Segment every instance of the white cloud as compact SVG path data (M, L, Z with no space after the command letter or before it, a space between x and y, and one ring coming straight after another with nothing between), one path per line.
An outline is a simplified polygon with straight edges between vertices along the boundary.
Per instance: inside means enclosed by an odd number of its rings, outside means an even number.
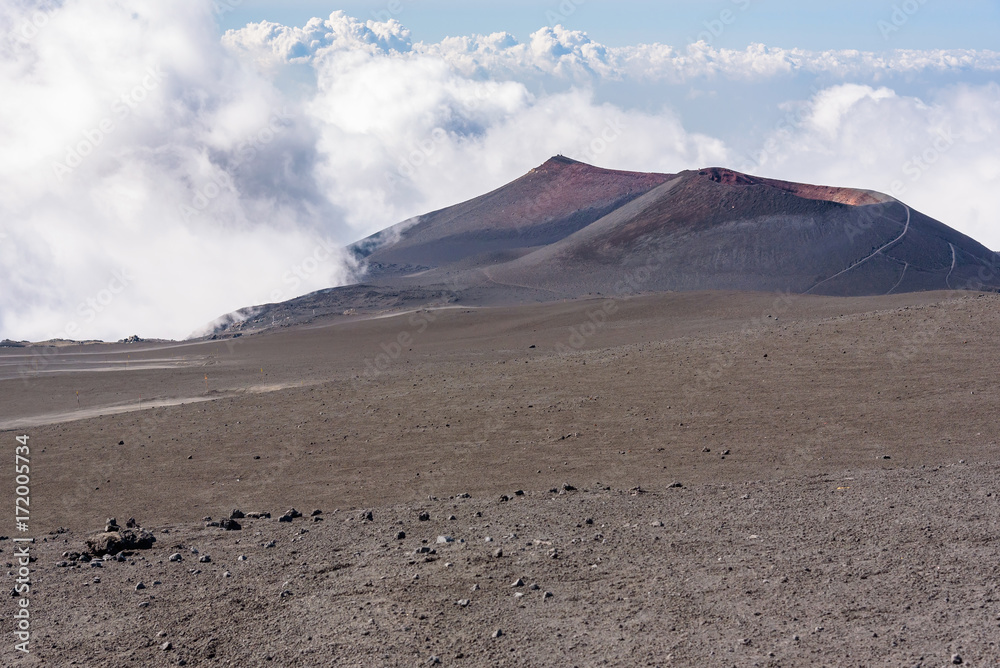
M358 21L340 12L297 28L262 22L218 36L208 0L145 4L134 0L68 0L56 6L4 4L1 19L13 28L0 45L0 282L0 338L183 336L228 310L303 293L345 281L351 268L335 248L412 216L478 195L511 180L557 152L611 168L670 172L710 165L745 166L734 148L747 142L740 122L693 133L684 101L701 99L727 105L721 82L763 82L764 105L773 110L783 101L794 118L771 131L759 172L793 179L889 190L896 179L908 188L903 200L995 246L1000 246L991 218L997 209L999 88L995 84L897 93L882 77L996 72L1000 67L998 53L973 51L815 52L753 46L741 51L715 49L703 43L681 48L653 44L611 49L563 27L543 28L522 44L506 33L450 38L436 44L415 43L401 23ZM950 128L958 137L915 181L911 160ZM657 103L632 104L613 95L613 84L661 95ZM783 85L802 77L824 83L805 101Z
M409 32L394 19L386 23L356 20L336 11L328 20L313 19L302 29L264 22L226 33L223 43L250 56L264 67L283 62L305 62L334 50L362 51L403 56L412 53L433 56L468 77L486 73L490 76L521 79L545 75L579 82L596 78L681 83L695 78L719 76L738 80L757 79L801 73L876 79L915 73L1000 72L1000 52L963 49L938 50L893 50L881 53L852 50L813 51L799 48L788 49L752 44L742 50L717 48L703 41L682 47L660 44L608 47L592 40L586 33L557 26L540 28L525 44L506 33L445 38L439 43L412 43Z
M0 216L6 237L0 246L0 334L35 340L52 336L119 338L135 331L141 335L181 337L227 310L324 287L345 278L346 264L334 257L303 278L292 273L328 236L346 244L341 211L314 185L315 135L306 118L267 81L229 54L220 44L207 3L197 0L157 3L70 0L48 12L46 22L30 38L16 33L6 44L0 75L5 100L0 105ZM123 270L130 279L114 281L114 274Z
M792 121L776 129L747 166L757 172L785 179L864 188L887 192L917 209L965 233L992 249L1000 249L1000 229L996 213L1000 208L1000 85L992 83L980 86L958 85L939 90L926 100L896 94L888 90L847 84L828 88L816 94L795 113Z

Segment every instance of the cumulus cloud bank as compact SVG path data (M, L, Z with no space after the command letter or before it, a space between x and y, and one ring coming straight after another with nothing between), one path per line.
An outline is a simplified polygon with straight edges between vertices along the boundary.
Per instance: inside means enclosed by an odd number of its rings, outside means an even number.
M504 33L420 43L398 22L359 21L339 12L298 27L263 22L219 35L208 0L144 3L133 0L66 0L59 4L8 4L1 11L4 25L14 26L0 47L0 276L0 338L120 338L127 335L182 337L225 312L351 281L356 269L340 247L403 219L486 192L558 153L607 167L667 172L723 164L776 177L884 190L997 248L1000 238L992 220L1000 195L1000 86L982 81L1000 70L1000 54L974 51L814 52L752 46L742 51L714 49L710 45L607 47L560 27L541 29L523 43ZM724 106L727 86L764 81L766 118L693 132L692 90L707 90ZM643 91L660 91L656 104L640 103ZM617 100L615 91L632 86L633 96ZM894 89L901 76L908 82L906 95Z

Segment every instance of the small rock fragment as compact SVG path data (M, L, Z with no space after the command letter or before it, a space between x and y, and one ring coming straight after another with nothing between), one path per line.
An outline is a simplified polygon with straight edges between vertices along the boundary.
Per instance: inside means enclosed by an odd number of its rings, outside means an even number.
M169 556L169 561L174 562L178 562L182 561L182 555L179 553L174 553Z
M396 540L402 540L406 538L406 534L404 531L400 531L395 535Z
M514 588L520 587L524 586L524 581L520 578L518 578L511 586Z

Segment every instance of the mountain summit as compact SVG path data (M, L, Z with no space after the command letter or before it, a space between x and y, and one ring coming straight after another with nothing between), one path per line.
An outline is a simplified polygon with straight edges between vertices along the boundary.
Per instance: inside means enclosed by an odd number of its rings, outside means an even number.
M651 174L601 169L559 156L551 159L515 181L479 198L422 216L385 244L372 237L354 247L369 268L368 281L408 287L448 283L541 292L556 297L572 297L591 292L690 290L750 290L854 296L969 287L993 289L997 282L980 286L979 268L990 264L993 254L979 243L888 196L871 191L783 182L716 168L670 174Z
M509 184L477 198L397 224L350 247L364 270L359 284L325 290L281 304L255 308L253 319L240 325L252 330L301 320L308 311L317 315L386 310L452 302L480 305L512 304L586 296L698 290L762 291L843 296L861 296L948 289L997 290L1000 286L994 253L972 239L889 196L872 191L784 182L717 168L668 174L606 170L557 155Z

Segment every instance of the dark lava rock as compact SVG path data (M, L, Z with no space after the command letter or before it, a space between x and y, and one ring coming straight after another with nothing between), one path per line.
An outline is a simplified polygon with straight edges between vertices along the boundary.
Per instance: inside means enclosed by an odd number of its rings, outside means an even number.
M124 529L119 531L102 533L87 539L86 543L89 551L94 556L115 555L125 550L150 549L156 540L152 533L141 529Z

